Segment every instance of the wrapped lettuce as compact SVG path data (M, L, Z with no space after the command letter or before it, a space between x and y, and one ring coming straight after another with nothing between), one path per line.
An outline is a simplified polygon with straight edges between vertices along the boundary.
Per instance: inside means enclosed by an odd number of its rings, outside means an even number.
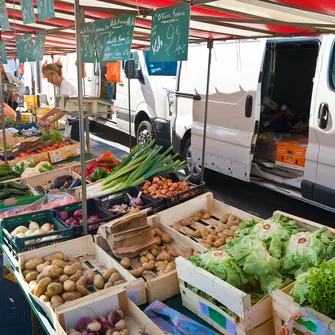
M256 224L260 223L264 221L254 220L246 220L242 222L241 222L238 229L235 233L235 237L241 237L249 235L252 231Z
M225 281L234 286L238 288L243 288L248 281L245 275L241 269L235 264L231 256L226 252L222 250L210 249L204 252L204 253L189 257L189 261L206 270Z
M330 238L330 234L327 228L324 227L315 232L301 232L291 236L286 245L284 257L282 259L282 266L283 270L292 275L296 276L307 271L308 267L317 267L323 260L327 260L335 256L335 240Z

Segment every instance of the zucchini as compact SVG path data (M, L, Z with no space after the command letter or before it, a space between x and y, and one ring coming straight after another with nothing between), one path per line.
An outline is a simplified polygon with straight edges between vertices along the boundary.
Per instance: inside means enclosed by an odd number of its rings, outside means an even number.
M5 191L9 192L10 195L17 196L23 196L27 195L27 192L20 190L12 188L7 188Z
M10 188L11 188L23 191L27 191L29 189L27 185L20 183L18 183L10 181L6 183L8 185L5 187Z
M10 168L8 164L0 164L0 169L5 169L9 170Z
M10 172L9 170L1 169L0 170L0 177L8 176Z
M9 198L10 197L10 193L6 190L1 192L0 193L0 200L5 200Z
M11 173L8 174L8 175L0 177L0 182L5 181L11 179L17 178L17 176Z

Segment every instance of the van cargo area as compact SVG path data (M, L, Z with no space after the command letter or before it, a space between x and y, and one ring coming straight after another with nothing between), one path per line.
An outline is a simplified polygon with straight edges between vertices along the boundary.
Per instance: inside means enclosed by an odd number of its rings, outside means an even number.
M290 41L269 41L267 45L262 74L262 94L259 130L256 143L252 169L253 176L261 177L275 182L296 188L300 188L303 177L308 140L309 120L314 77L319 48L319 41L310 39Z

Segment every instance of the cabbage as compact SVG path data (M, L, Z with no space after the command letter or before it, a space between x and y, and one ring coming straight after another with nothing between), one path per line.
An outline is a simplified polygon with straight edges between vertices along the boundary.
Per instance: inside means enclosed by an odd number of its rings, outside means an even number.
M235 237L242 237L250 234L252 230L258 223L262 222L264 221L254 220L247 220L242 222L241 222L238 227L238 229L235 233Z
M49 163L51 162L43 161L38 164L37 164L35 168L41 173L43 173L49 171L53 169L53 166Z
M301 232L291 236L287 243L284 256L282 259L282 266L283 270L295 276L304 272L310 267L317 266L321 263L322 260L326 260L334 257L335 249L335 240L330 239L330 234L327 228L324 227L314 233L310 232Z
M236 266L231 257L228 253L222 250L210 249L204 252L204 253L189 257L189 261L206 270L232 285L238 288L242 288L248 281L245 275L241 269L237 266Z

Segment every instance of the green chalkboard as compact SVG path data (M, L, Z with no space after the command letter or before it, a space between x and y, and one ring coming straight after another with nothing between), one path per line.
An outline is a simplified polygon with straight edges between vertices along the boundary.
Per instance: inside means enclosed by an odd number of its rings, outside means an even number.
M34 48L34 60L43 60L45 44L46 35L46 31L40 31L35 34Z
M23 18L23 23L26 24L31 24L36 22L35 17L33 1L31 0L20 0L22 16Z
M53 18L55 17L54 2L54 0L37 0L36 3L37 7L38 17L40 21L48 19Z
M154 62L157 61L170 61L187 60L188 50L189 29L190 19L190 4L182 4L179 5L158 9L153 12L152 19L151 41L150 46L150 61Z
M0 56L3 64L7 64L7 59L5 46L3 41L0 41Z
M32 42L32 35L30 34L25 34L27 35L22 35L18 37L16 37L16 44L19 61L21 63L25 63L23 62L27 61L31 62L35 60L34 53L34 46Z
M10 29L8 18L8 14L6 6L5 0L0 0L0 20L1 28L3 32Z
M95 63L96 59L95 50L95 42L94 35L95 27L94 23L89 23L85 24L81 24L80 29L81 50L81 54L82 62L89 63Z
M97 21L95 23L95 42L98 62L113 62L119 60L125 60L129 59L136 17L135 15L124 15L112 19Z

